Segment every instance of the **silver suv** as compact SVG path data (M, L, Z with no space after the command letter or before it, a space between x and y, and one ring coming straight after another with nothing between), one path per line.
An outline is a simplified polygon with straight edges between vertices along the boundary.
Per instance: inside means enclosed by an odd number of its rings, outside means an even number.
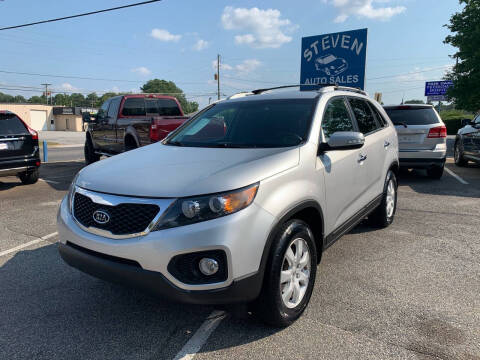
M426 169L429 177L436 179L440 179L443 174L447 148L446 144L447 130L445 125L432 105L422 105L411 104L407 105L385 106L384 108L395 126L398 133L399 145L400 166L403 168L415 168Z
M163 141L92 164L79 172L59 209L58 226L61 242L58 250L68 264L96 277L146 289L171 300L201 304L250 303L254 312L274 326L288 326L300 316L309 302L322 252L367 216L372 225L386 227L393 221L397 197L398 147L395 129L382 107L359 90L330 86L315 91L286 91L260 90L211 105L200 112Z

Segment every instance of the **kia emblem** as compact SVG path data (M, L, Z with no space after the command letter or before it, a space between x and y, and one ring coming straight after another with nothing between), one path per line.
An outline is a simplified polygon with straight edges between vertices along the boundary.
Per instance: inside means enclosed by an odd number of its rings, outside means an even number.
M108 223L110 220L110 216L106 211L100 210L96 210L93 214L93 220L97 223L102 225Z

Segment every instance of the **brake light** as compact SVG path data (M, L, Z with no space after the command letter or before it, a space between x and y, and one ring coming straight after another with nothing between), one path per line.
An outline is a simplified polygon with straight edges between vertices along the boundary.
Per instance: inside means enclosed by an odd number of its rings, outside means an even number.
M430 138L446 138L447 136L447 131L446 126L442 125L443 126L440 126L433 128L430 129L427 137Z
M159 128L155 122L155 120L152 120L152 121L149 132L149 137L152 142L156 142L160 140Z
M38 140L38 132L29 127L28 126L27 124L27 129L32 136L32 139L37 140Z

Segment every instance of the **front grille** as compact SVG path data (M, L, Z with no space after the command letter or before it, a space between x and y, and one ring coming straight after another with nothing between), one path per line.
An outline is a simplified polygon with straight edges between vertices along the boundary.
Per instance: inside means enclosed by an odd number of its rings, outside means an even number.
M138 233L144 231L154 218L160 209L158 205L150 204L146 204L124 203L112 206L95 203L88 197L79 193L75 193L74 202L74 215L77 221L86 227L93 227L109 231L115 235L124 235ZM109 221L104 224L97 223L93 217L94 212L98 210L108 213L109 217Z

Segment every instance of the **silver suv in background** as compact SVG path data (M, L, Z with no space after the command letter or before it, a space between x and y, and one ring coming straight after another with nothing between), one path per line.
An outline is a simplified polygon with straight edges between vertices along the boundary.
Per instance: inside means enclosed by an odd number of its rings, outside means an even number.
M397 200L398 144L395 129L381 106L356 89L328 86L316 91L283 91L260 90L208 106L161 142L127 152L88 166L79 172L62 202L58 213L59 249L62 258L70 265L99 278L140 287L172 300L198 304L251 303L253 311L269 323L278 326L288 326L301 315L309 302L315 281L317 268L324 250L366 217L373 226L385 227L393 222Z
M409 105L384 106L385 110L394 124L398 134L400 165L403 168L415 168L426 169L428 176L435 179L441 178L443 174L447 148L446 144L447 132L445 125L432 105L420 105L412 104Z

